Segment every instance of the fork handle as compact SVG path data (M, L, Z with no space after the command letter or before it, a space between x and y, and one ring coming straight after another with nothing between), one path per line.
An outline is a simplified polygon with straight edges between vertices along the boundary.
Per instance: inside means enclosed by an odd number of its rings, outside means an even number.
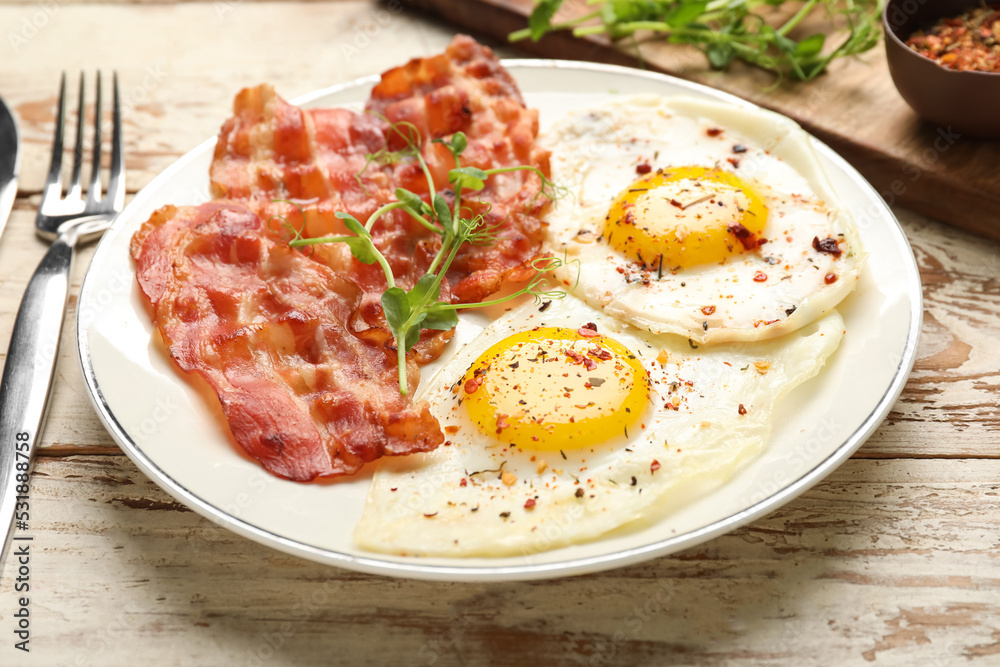
M0 527L3 537L0 567L9 549L15 516L26 523L30 515L28 471L35 446L41 434L41 428L51 384L63 322L76 240L76 233L62 234L49 248L29 282L17 313L0 385ZM31 542L25 541L19 544L30 546Z

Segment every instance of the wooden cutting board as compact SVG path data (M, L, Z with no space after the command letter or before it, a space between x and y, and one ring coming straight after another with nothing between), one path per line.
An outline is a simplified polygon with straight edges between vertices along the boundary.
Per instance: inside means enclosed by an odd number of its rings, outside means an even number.
M736 62L725 73L710 70L703 55L691 46L646 42L637 49L628 41L616 46L602 37L574 38L568 31L548 35L537 43L524 39L513 46L541 57L591 61L643 67L714 87L789 116L840 153L866 177L889 204L896 204L993 239L1000 240L1000 141L984 141L963 136L919 119L898 95L889 74L882 44L860 57L834 61L827 73L810 82L783 81L775 87L775 78L767 72ZM473 34L506 41L508 33L526 27L533 0L404 0L407 4L441 16ZM588 11L584 0L568 0L554 20L561 21Z

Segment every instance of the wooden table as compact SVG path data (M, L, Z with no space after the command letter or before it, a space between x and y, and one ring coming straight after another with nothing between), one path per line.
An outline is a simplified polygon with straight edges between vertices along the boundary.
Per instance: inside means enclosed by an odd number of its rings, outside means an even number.
M501 664L962 664L1000 661L1000 566L998 544L1000 477L1000 246L898 210L921 267L926 309L917 366L889 418L854 458L805 495L763 520L677 555L602 574L533 583L445 584L397 580L348 572L283 555L218 527L178 504L140 473L105 432L87 401L71 338L72 314L68 316L50 411L32 481L31 653L14 650L16 564L9 559L0 582L0 665L154 665ZM5 349L19 297L44 248L31 229L47 162L58 73L65 68L118 68L126 102L126 149L131 193L217 128L239 86L270 81L287 97L368 74L444 47L453 31L423 17L368 2L197 2L163 5L138 2L9 4L0 4L0 92L20 115L25 146L20 195L0 249L0 349ZM87 248L74 270L73 289L77 290L93 249Z

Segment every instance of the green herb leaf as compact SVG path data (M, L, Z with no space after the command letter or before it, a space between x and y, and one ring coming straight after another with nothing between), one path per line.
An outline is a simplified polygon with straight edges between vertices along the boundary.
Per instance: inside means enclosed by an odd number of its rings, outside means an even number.
M386 320L392 330L399 330L411 314L407 293L403 289L396 287L386 289L381 298L381 302Z
M483 189L485 185L485 181L488 175L484 170L472 167L461 167L449 171L449 182L463 188L475 191Z
M381 300L384 314L398 345L402 342L403 347L405 352L409 352L419 339L420 331L419 323L425 318L420 316L414 317L407 293L399 287L393 287L386 290L383 294Z
M540 0L532 12L529 18L529 27L531 39L536 42L543 36L552 29L550 24L551 20L561 5L563 0Z
M458 315L456 310L448 309L449 310L429 311L426 313L426 317L421 324L422 328L428 329L443 330L447 331L458 325ZM437 302L432 305L448 305L441 302Z
M811 58L818 55L822 50L825 43L825 34L818 33L810 36L800 41L796 46L794 50L795 55L802 58Z
M537 3L529 21L529 28L511 33L509 38L513 41L531 36L535 41L548 32L570 29L578 37L603 34L615 41L630 36L637 49L640 41L633 39L638 31L643 33L642 41L659 38L672 43L693 45L704 51L712 68L724 68L736 58L780 75L789 74L801 80L810 80L823 71L833 59L865 52L876 46L881 36L879 21L884 0L593 0L578 4L596 8L559 23L551 22L561 2L543 0ZM803 25L814 24L824 19L830 29L798 40L794 38L794 31ZM835 41L838 47L824 53L825 44ZM787 17L780 26L772 25L781 16Z
M736 57L733 49L728 43L714 42L707 45L705 50L712 68L723 69Z
M457 159L463 153L467 146L467 136L462 132L456 132L452 137L450 145L451 151Z
M698 19L707 10L708 1L695 1L693 2L682 2L676 5L674 9L665 15L664 22L673 27L680 27L690 23Z
M412 192L402 188L396 188L395 193L396 199L401 202L416 215L426 215L430 213L430 207L423 201L421 197Z
M485 218L491 208L489 202L485 202L485 208L469 218L462 217L461 189L481 190L490 174L526 169L533 170L541 177L544 187L553 186L537 168L529 165L510 166L487 171L471 167L462 167L459 157L468 145L467 137L461 132L455 133L449 141L434 140L447 146L455 157L456 168L449 172L449 180L454 186L455 212L451 210L445 197L440 194L424 158L409 137L420 135L411 123L401 122L391 125L391 130L407 141L427 180L431 199L430 205L416 194L403 188L395 189L396 201L385 204L375 211L366 222L370 228L384 215L394 210L403 210L416 217L423 226L442 237L439 249L426 274L420 277L409 291L397 287L391 265L374 244L368 228L350 214L343 212L336 213L353 236L332 236L316 238L294 238L288 242L292 247L337 242L347 243L355 257L365 263L379 263L386 277L387 287L380 298L387 325L396 340L400 393L406 395L409 390L406 355L419 340L423 329L450 330L458 324L458 308L491 305L525 294L555 298L551 293L542 291L543 280L536 276L528 286L513 294L488 303L470 304L453 304L440 300L441 283L462 244L486 244L494 242L502 221L489 226ZM551 268L538 268L545 272Z
M407 294L408 305L411 309L419 307L423 303L432 302L437 300L440 293L440 285L433 274L424 274L417 282L414 286Z
M349 214L342 212L337 212L335 216L343 220L346 227L356 235L354 237L346 236L341 238L342 242L346 243L350 249L353 256L364 264L373 264L378 261L377 252L371 240L371 237L367 229L355 218Z
M432 202L434 212L437 219L443 228L453 235L456 233L453 223L452 215L447 203L443 197L435 193Z

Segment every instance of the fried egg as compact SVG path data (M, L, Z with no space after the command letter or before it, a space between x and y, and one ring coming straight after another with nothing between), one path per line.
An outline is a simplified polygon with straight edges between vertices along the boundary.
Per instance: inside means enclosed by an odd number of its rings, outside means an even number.
M818 372L841 341L844 321L836 311L778 340L702 347L672 335L657 335L629 326L570 296L540 306L525 303L492 322L427 381L419 398L429 401L448 441L433 452L380 461L354 538L362 548L395 555L461 557L528 554L593 539L643 518L662 516L663 512L720 485L766 445L778 399Z
M854 288L865 258L857 230L820 166L807 134L789 119L767 111L693 99L638 96L572 112L556 123L541 139L552 152L552 179L569 191L549 213L547 245L551 252L581 260L581 272L568 265L560 274L563 281L592 306L650 332L679 334L698 343L761 340L794 331L831 310Z

